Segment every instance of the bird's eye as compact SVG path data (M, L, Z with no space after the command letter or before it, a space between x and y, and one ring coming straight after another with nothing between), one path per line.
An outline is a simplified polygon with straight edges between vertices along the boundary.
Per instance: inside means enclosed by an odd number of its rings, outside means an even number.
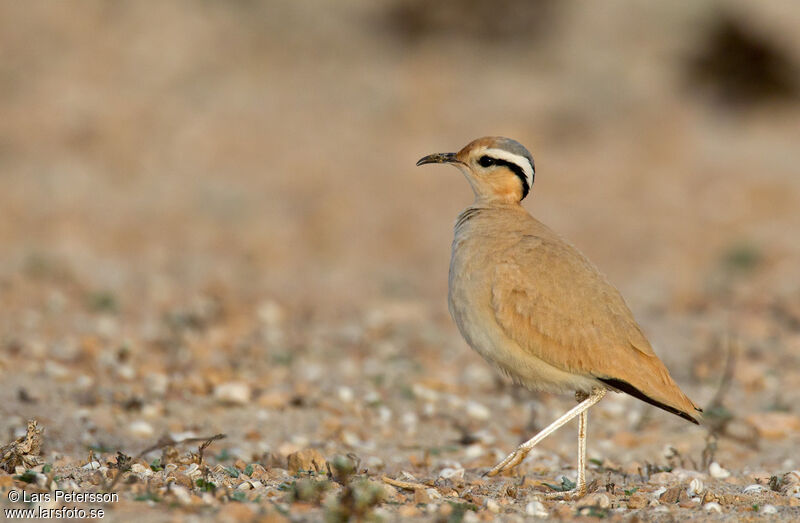
M483 167L488 167L492 165L494 165L495 161L494 159L488 156L484 155L479 159L478 163Z

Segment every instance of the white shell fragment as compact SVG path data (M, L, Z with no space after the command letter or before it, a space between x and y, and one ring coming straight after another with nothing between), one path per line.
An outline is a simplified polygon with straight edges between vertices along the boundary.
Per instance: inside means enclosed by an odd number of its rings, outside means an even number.
M716 462L712 462L709 466L709 472L712 477L718 479L724 479L730 477L731 473L725 469Z
M691 498L699 495L704 492L704 485L701 479L697 478L691 479L691 481L687 490L687 495Z
M745 494L749 494L761 492L766 490L768 489L764 486L759 484L752 484L747 486L743 489L743 493Z

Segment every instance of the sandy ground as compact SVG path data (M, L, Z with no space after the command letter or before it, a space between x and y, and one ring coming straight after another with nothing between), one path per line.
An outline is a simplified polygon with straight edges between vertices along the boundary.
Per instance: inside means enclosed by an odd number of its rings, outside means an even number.
M479 2L423 8L421 2L307 1L276 3L0 3L0 444L1 507L104 509L103 520L343 520L348 518L447 521L595 518L652 521L698 518L727 521L800 519L800 211L798 71L800 9L792 2L633 5L622 2L501 2L495 10L516 13L506 24ZM445 298L451 227L458 212L471 201L469 188L454 169L414 169L414 161L426 153L451 150L487 133L511 136L529 146L537 162L537 180L525 208L580 247L618 286L678 383L708 414L699 428L623 395L611 394L589 413L590 496L561 502L545 495L575 479L576 426L574 422L543 442L522 465L503 478L481 477L490 466L573 404L573 398L528 392L508 384L464 344L448 315ZM89 503L53 499L14 503L9 494L115 492L114 501ZM749 62L728 22L769 47ZM773 63L780 72L768 90L769 70L737 76L738 64ZM732 47L739 63L715 66Z

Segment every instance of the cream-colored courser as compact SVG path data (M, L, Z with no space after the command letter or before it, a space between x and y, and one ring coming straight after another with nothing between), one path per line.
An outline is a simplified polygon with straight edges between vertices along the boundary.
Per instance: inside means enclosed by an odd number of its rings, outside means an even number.
M456 220L449 279L449 310L468 345L515 381L529 388L553 392L574 392L580 403L487 472L492 476L518 465L534 445L574 417L579 416L578 478L573 494L582 495L586 493L585 466L587 411L609 391L623 392L698 424L701 410L677 386L647 340L617 289L579 251L535 218L519 204L533 186L535 169L532 155L520 143L504 137L486 137L475 140L456 153L439 153L422 157L416 164L448 163L460 168L475 193L475 202L464 210Z

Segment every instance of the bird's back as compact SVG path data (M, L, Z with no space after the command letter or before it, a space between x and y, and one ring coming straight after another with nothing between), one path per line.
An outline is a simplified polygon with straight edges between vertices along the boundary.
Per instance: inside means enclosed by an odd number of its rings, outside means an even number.
M454 319L470 345L517 381L531 388L555 391L584 390L604 386L625 392L695 422L698 409L680 390L656 355L620 294L596 268L576 249L517 205L470 206L460 215L456 224L450 271L450 309Z

